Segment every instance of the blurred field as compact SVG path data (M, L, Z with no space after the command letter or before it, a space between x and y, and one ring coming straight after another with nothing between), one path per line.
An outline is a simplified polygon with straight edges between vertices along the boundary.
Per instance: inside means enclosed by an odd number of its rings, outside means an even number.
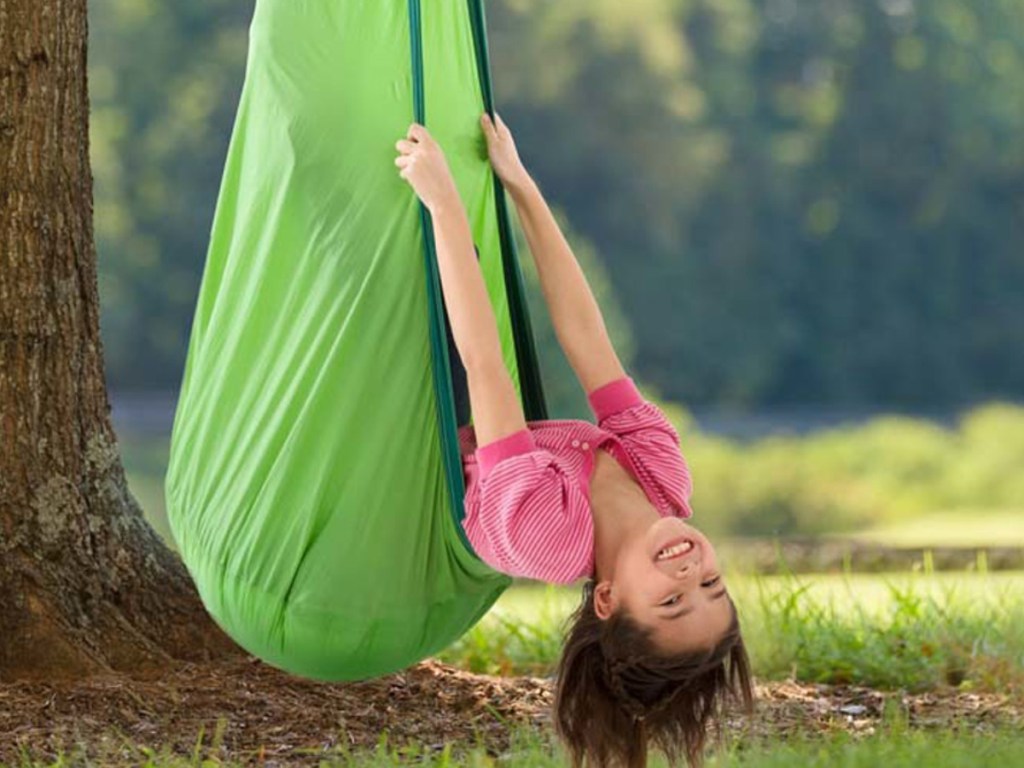
M992 403L963 412L951 427L909 417L881 415L856 425L826 429L804 435L776 435L750 441L727 440L698 431L686 411L666 403L665 408L678 426L694 480L692 503L699 524L719 535L744 537L874 533L880 541L891 531L902 537L901 543L937 543L944 532L929 524L954 522L958 531L964 531L964 517L987 520L985 533L992 538L982 543L980 527L974 534L972 543L1005 544L1007 535L1020 537L1024 490L1024 408L1006 403ZM922 540L910 541L915 532Z
M906 520L879 524L875 526L849 535L859 540L870 541L892 545L919 546L949 546L982 547L998 543L1002 545L1024 545L1024 508L1001 511L963 509L954 511L929 513Z

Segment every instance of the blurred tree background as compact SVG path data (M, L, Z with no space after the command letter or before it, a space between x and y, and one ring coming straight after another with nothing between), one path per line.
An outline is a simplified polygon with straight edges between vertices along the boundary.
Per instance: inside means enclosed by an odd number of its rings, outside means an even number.
M488 12L495 86L500 110L516 132L523 157L569 226L612 314L616 335L627 341L636 375L671 400L699 406L751 409L790 405L943 408L1024 395L1024 6L1019 0L819 0L489 0ZM244 73L252 0L91 0L90 77L97 230L108 377L113 390L178 388L224 157ZM554 399L572 411L580 394L565 391ZM543 332L547 355L554 338Z

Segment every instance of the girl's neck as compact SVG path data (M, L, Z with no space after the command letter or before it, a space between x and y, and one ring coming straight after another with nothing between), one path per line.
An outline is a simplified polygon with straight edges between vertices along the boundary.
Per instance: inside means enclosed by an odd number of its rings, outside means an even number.
M611 454L599 449L595 454L595 464L590 480L590 505L594 525L595 557L595 575L598 579L613 578L614 566L620 547L633 537L643 535L649 526L659 519L658 512L650 502L642 488Z

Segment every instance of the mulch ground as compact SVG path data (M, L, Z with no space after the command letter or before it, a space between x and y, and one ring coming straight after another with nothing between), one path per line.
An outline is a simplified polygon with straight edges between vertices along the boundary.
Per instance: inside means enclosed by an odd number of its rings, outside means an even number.
M513 724L548 728L552 691L550 679L481 677L430 660L393 676L359 683L327 684L297 678L249 658L216 665L183 665L154 680L139 680L121 675L101 675L73 683L37 682L0 683L0 763L21 763L26 752L40 761L76 754L106 764L138 764L149 750L189 757L197 754L208 759L280 766L316 764L325 757L375 748L385 730L391 745L416 743L433 752L448 743L485 746L495 754L505 751ZM757 686L758 710L754 718L730 717L726 732L752 738L843 730L858 734L871 733L878 725L887 701L904 712L911 727L956 727L982 730L1023 724L1021 702L997 694L881 692L861 687L774 682Z

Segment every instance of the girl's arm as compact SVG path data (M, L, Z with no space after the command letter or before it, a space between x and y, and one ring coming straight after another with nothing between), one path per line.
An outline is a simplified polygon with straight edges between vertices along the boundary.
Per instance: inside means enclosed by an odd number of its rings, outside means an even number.
M465 367L477 444L482 446L526 428L525 418L512 380L504 364L496 320L479 265L475 256L468 218L441 148L422 125L414 123L396 146L400 153L395 162L400 169L400 176L410 183L432 216L439 272L453 338Z
M558 340L581 384L587 393L626 375L608 334L601 311L578 262L537 185L525 169L518 155L511 133L498 115L496 125L485 112L481 119L492 164L513 199L539 274L542 289Z

